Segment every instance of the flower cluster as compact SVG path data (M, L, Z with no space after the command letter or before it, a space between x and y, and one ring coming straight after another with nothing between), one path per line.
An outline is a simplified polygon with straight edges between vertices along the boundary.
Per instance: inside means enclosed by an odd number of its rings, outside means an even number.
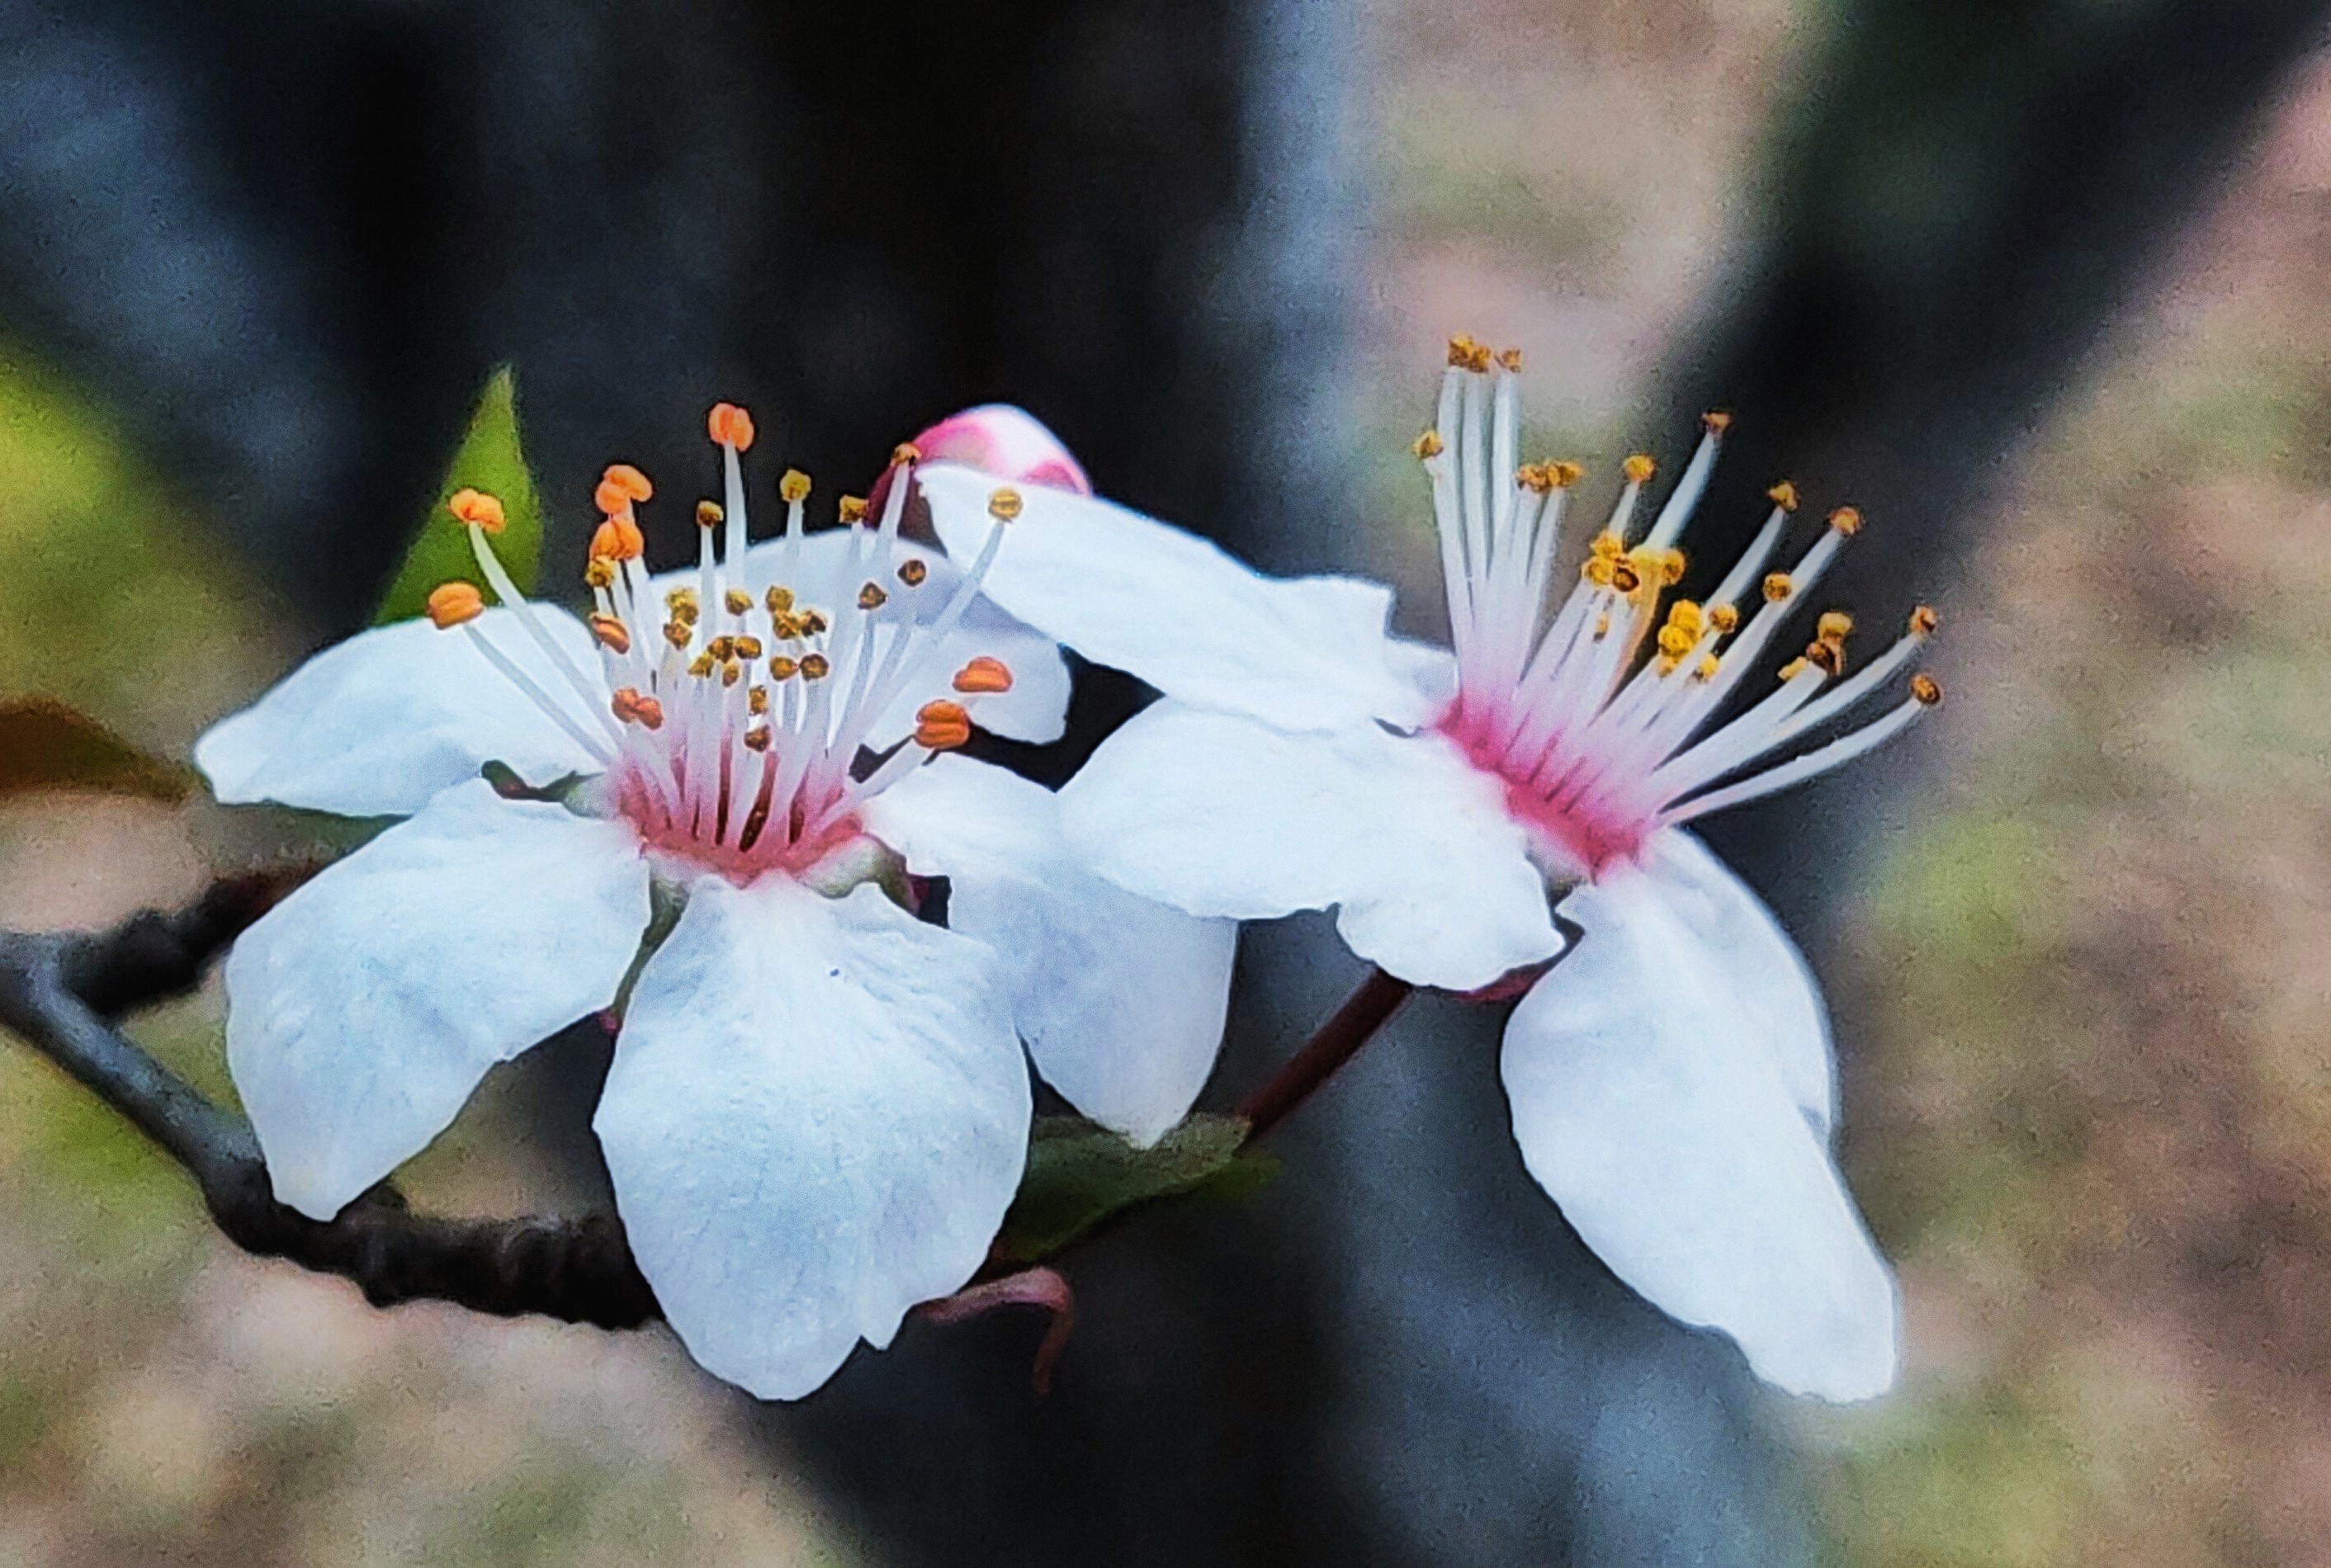
M328 1217L434 1138L493 1065L595 1012L620 1022L596 1126L633 1249L674 1327L705 1366L765 1396L797 1396L978 1269L1021 1177L1032 1114L1026 1057L1080 1111L1143 1144L1188 1113L1220 1042L1236 922L1331 907L1353 951L1403 981L1462 993L1516 995L1502 1060L1516 1138L1530 1172L1619 1277L1681 1320L1726 1331L1770 1381L1835 1399L1881 1392L1896 1366L1895 1288L1828 1155L1835 1094L1824 1010L1804 964L1767 911L1682 825L1836 766L1899 732L1940 696L1924 674L1880 717L1800 751L1901 675L1936 623L1922 608L1891 647L1855 668L1848 617L1826 613L1769 694L1737 699L1860 518L1842 508L1793 563L1775 566L1799 504L1783 484L1755 540L1704 598L1684 598L1681 538L1718 455L1721 415L1648 524L1649 457L1629 458L1616 507L1556 593L1576 464L1519 461L1518 356L1455 340L1434 425L1418 442L1439 531L1453 651L1388 635L1389 591L1351 577L1266 578L1201 539L1103 500L1051 433L1016 408L975 408L923 432L828 529L808 528L809 478L785 472L783 528L756 545L747 521L751 418L725 403L709 415L723 494L695 503L696 565L652 575L640 518L656 487L624 463L604 472L584 619L526 598L493 551L500 504L472 490L451 499L483 582L441 586L424 620L370 631L319 656L197 746L219 798L401 819L246 933L228 962L230 1061L284 1202ZM1113 735L1059 795L961 753L977 729L1038 743L1061 736L1069 687L1061 646L1147 680L1164 698ZM947 881L944 926L917 916L931 879ZM918 542L909 514L919 495L939 546Z

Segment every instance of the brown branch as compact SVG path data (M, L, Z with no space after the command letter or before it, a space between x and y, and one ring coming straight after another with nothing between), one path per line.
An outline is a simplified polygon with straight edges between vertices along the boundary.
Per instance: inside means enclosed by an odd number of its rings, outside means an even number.
M613 1329L636 1327L661 1314L614 1218L452 1221L411 1213L395 1189L384 1183L329 1221L316 1221L274 1201L257 1140L246 1120L217 1107L108 1024L109 1016L192 989L213 957L307 874L301 870L223 881L193 906L170 915L146 911L108 933L86 936L0 933L0 1022L119 1111L191 1174L220 1231L246 1251L350 1279L376 1307L434 1298L497 1316L538 1315Z
M1413 992L1414 985L1375 968L1338 1009L1288 1061L1233 1114L1249 1122L1248 1145L1262 1137L1302 1105L1375 1035Z

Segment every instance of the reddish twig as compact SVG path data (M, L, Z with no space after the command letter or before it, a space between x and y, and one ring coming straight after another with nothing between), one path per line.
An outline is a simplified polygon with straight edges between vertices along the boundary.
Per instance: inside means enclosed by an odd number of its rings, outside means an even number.
M1286 1063L1234 1113L1250 1123L1247 1142L1251 1144L1266 1135L1302 1105L1383 1028L1415 989L1412 984L1394 977L1375 968L1347 999Z
M1048 1328L1037 1349L1032 1372L1032 1386L1039 1396L1049 1393L1052 1372L1073 1331L1076 1314L1074 1293L1064 1277L1050 1267L1037 1267L971 1287L949 1297L922 1304L916 1311L931 1321L944 1325L959 1323L1006 1306L1042 1307L1051 1315Z

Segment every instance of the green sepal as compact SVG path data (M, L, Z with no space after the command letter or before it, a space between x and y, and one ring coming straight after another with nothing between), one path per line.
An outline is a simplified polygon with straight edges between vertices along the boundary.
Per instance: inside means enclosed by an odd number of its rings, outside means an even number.
M423 613L430 592L445 582L459 580L478 584L490 604L495 597L479 572L466 532L449 514L445 504L457 490L467 488L490 493L503 502L505 530L490 538L496 553L521 591L533 593L543 537L538 492L523 451L516 408L514 375L508 366L496 369L489 379L437 494L372 622L376 625L410 619Z
M1020 1265L1033 1264L1051 1257L1112 1220L1140 1205L1184 1195L1239 1202L1274 1179L1280 1165L1273 1156L1242 1149L1248 1124L1237 1117L1199 1114L1185 1120L1146 1150L1079 1117L1042 1117L1036 1119L1025 1175L998 1238L997 1250Z

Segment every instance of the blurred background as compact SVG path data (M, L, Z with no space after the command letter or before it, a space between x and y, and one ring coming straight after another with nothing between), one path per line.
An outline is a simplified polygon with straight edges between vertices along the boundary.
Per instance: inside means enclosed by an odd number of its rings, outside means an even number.
M549 519L548 580L578 566L592 479L618 457L685 487L710 472L700 413L716 396L750 404L771 456L852 489L900 437L971 401L1013 398L1061 431L1107 491L1212 532L1278 568L1365 568L1399 583L1411 631L1437 628L1430 523L1406 453L1454 329L1526 349L1537 445L1608 477L1636 445L1679 455L1692 413L1728 406L1740 433L1696 538L1711 563L1759 518L1750 498L1783 474L1872 518L1833 593L1873 624L1936 603L1950 702L1909 744L1714 832L1806 939L1838 1010L1849 1173L1906 1289L1909 1366L1895 1396L1842 1411L1786 1402L1615 1285L1520 1173L1494 1080L1495 1016L1425 998L1288 1132L1286 1178L1241 1212L1155 1215L1070 1261L1085 1315L1048 1401L1027 1392L1032 1321L909 1329L803 1406L767 1410L699 1374L668 1337L363 1307L350 1288L234 1253L175 1170L28 1052L0 1045L0 1564L1435 1563L2300 1565L2331 1560L2331 38L2317 4L1706 0L872 5L221 4L0 4L0 693L53 693L166 754L370 612L493 364L510 362ZM106 798L0 801L0 924L97 927L298 839L299 828ZM500 1075L406 1183L418 1202L469 1212L582 1211L600 1200L585 1122L604 1060L564 1049ZM1356 974L1318 921L1253 932L1217 1104L1253 1082ZM138 1038L225 1095L214 994L139 1019ZM1134 695L1096 680L1079 710L1088 742Z

